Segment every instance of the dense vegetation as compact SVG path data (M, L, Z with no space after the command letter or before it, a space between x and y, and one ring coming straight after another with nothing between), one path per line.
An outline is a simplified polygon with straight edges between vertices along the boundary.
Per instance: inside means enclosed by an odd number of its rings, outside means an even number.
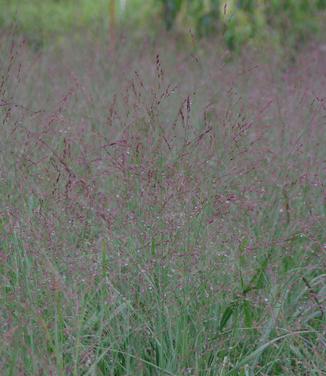
M171 40L162 57L146 43L136 50L129 46L108 60L105 45L73 46L36 56L26 47L10 47L4 39L1 48L1 126L0 131L1 195L1 292L0 296L1 318L0 366L2 375L257 375L322 375L325 370L325 195L325 59L325 52L317 46L298 57L297 65L287 68L276 56L266 64L262 56L244 54L237 62L226 63L216 54L190 55L179 53Z
M326 374L326 178L326 43L324 35L311 33L319 24L323 2L283 0L282 11L277 0L268 2L270 11L260 8L259 18L251 6L259 1L234 1L235 12L221 9L222 1L164 1L128 2L124 14L130 14L132 3L138 13L128 21L117 6L115 16L122 19L113 38L107 33L108 1L97 2L88 13L89 0L79 0L80 24L75 21L76 8L72 0L16 1L0 0L0 5L7 4L0 37L0 375L107 376L256 376L321 376ZM207 14L222 21L220 29L211 29ZM30 12L17 14L16 29L12 23L15 4ZM246 38L243 30L249 18L252 29ZM275 43L265 33L279 34ZM187 35L188 21L196 32ZM157 19L170 30L163 32ZM288 44L282 39L289 29ZM227 38L234 33L233 45ZM133 31L141 23L141 32Z
M59 36L78 27L90 29L97 32L107 29L110 20L116 19L121 28L136 27L151 33L161 24L166 26L168 30L174 29L182 33L188 34L190 30L200 36L205 36L215 34L222 34L227 45L231 49L237 49L249 41L264 42L279 44L296 45L310 38L319 28L322 21L321 15L326 8L326 0L145 0L27 0L0 0L0 26L10 26L14 17L20 29L26 33L30 39L39 44L47 40L55 34ZM110 12L114 12L113 18L109 16Z

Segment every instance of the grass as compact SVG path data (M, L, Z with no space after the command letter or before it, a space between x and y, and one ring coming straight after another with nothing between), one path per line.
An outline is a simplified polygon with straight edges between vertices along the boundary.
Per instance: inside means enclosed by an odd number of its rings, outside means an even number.
M71 31L73 26L80 27L94 23L95 19L104 23L108 12L108 0L101 0L94 3L88 0L79 0L77 4L78 8L76 10L76 1L70 1L63 3L59 1L50 1L46 0L42 1L12 0L0 0L1 13L0 20L1 27L10 27L14 18L22 31L30 35L34 32L36 34L41 32L45 36L52 33L57 33Z
M326 283L325 232L325 51L318 43L298 52L295 63L289 64L272 51L245 51L235 59L219 50L213 40L191 52L181 51L173 40L153 44L147 41L136 47L122 38L120 49L108 55L105 44L68 41L62 46L35 53L24 43L5 37L1 41L0 122L0 292L0 374L5 375L224 375L322 375L326 373L325 302Z
M108 33L110 20L110 0L74 0L70 1L52 0L0 0L0 27L3 33L4 31L12 28L13 22L20 34L28 41L30 46L37 50L45 49L50 45L60 45L65 43L65 40L68 35L74 35L74 38L82 40L85 34L92 32L95 36L99 34ZM139 29L144 27L157 26L159 15L160 3L149 1L145 3L141 0L133 0L123 1L115 0L115 9L116 23L126 30L132 29L132 35L139 33ZM155 34L154 29L155 28L151 27L152 32ZM155 25L152 18L156 18Z

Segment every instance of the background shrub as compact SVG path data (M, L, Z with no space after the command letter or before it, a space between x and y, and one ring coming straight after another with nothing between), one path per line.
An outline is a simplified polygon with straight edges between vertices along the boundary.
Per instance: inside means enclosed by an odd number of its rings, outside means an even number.
M326 6L326 0L149 0L145 1L135 0L115 0L116 8L114 17L118 19L122 30L133 25L133 33L135 29L155 33L164 25L167 30L174 30L187 34L189 30L201 37L216 34L222 34L227 45L231 49L237 49L249 41L269 43L276 43L296 46L309 38L320 29ZM68 31L84 29L106 32L108 28L109 10L109 2L114 0L32 0L28 1L14 0L0 0L0 27L9 26L15 18L18 27L32 40L38 43L42 43L54 35L60 35Z

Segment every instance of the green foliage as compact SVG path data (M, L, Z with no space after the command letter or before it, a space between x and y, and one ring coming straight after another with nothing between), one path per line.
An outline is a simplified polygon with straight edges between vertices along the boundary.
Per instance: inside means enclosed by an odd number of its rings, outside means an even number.
M172 11L163 13L165 21L169 30L172 26L173 21L177 19L177 12L182 12L182 9L187 9L181 17L181 24L188 26L186 19L190 17L197 33L201 36L222 31L224 34L225 40L230 49L236 49L251 39L259 39L266 36L271 37L267 32L271 29L278 40L282 40L286 43L296 44L299 41L304 41L310 34L318 29L318 12L326 8L326 2L323 0L275 0L271 1L261 0L231 0L227 1L213 0L197 0L193 1L187 0L162 0L164 7Z
M317 0L289 0L285 1L275 0L274 1L268 2L266 8L266 18L270 27L278 31L282 37L286 37L285 40L293 43L297 43L306 39L313 32L317 30L318 24L316 21L316 16L319 10L325 8L325 4Z
M237 49L249 41L281 41L285 44L295 45L307 39L314 32L318 30L319 23L319 16L326 7L326 0L159 0L128 0L124 4L121 0L116 0L117 15L120 19L122 25L132 24L155 30L159 24L164 24L167 30L176 29L187 34L190 29L199 36L202 37L218 33L223 35L227 46L231 49ZM54 34L62 34L77 28L98 29L108 29L108 4L110 0L59 0L22 0L0 0L0 27L9 26L15 19L20 29L33 40L41 42Z
M75 1L69 0L62 1L46 0L0 0L0 27L4 28L9 27L14 23L23 34L32 42L38 44L42 44L55 35L59 36L84 27L95 29L101 26L102 29L105 24L108 11L107 0L99 0L95 1L85 0L79 0Z
M175 21L175 19L181 8L182 0L161 0L163 8L164 18L165 23L168 30L171 29Z

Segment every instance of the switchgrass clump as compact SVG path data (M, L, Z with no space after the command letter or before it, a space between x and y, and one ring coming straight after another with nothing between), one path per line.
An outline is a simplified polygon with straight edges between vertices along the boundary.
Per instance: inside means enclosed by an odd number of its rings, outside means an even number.
M326 289L325 226L325 121L326 53L319 45L313 45L298 55L295 64L286 65L272 52L244 51L235 61L208 46L194 52L180 52L173 41L152 45L147 41L136 47L121 48L109 55L102 44L82 46L77 43L35 54L24 42L1 39L0 106L0 308L0 373L4 375L294 375L321 375L325 373L325 293Z

